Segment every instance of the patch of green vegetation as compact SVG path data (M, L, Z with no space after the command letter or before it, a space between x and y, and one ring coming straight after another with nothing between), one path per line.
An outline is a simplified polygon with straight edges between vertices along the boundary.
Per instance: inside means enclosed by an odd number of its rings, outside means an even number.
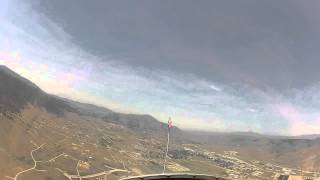
M53 178L48 176L47 177L46 175L45 180L53 180Z
M24 156L18 156L17 155L16 160L23 162L27 164L31 164L30 165L34 162L32 160Z

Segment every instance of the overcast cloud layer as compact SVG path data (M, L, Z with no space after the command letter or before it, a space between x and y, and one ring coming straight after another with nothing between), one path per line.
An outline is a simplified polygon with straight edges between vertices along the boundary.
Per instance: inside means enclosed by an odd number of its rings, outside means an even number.
M182 128L215 131L252 131L270 134L281 134L292 135L320 133L320 79L319 62L318 57L320 18L314 6L319 3L308 0L308 4L297 1L270 1L266 2L248 1L235 2L227 1L151 1L73 1L50 2L33 0L28 3L1 1L0 8L0 64L4 64L36 83L47 92L74 99L104 106L122 112L147 113L153 115L162 121L166 121L168 116L172 116L175 124Z

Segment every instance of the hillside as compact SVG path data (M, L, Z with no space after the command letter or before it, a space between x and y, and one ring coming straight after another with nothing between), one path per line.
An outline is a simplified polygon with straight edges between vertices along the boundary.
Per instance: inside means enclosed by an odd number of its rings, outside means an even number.
M1 84L0 91L0 112L7 112L5 111L14 112L18 112L28 104L32 104L46 109L46 111L56 114L60 114L66 111L74 111L74 109L69 106L60 99L54 96L49 95L44 92L33 83L7 68L6 66L0 66L0 80Z

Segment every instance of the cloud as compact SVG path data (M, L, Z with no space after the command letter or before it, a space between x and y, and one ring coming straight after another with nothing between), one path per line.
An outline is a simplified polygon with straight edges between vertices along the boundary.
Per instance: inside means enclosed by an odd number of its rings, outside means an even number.
M221 91L222 89L214 85L210 85L210 88L216 91Z
M247 108L247 111L253 113L259 112L258 111L258 110L253 108Z

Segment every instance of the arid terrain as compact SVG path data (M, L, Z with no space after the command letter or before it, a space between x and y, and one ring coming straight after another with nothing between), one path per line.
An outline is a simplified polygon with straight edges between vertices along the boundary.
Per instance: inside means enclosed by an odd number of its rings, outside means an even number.
M162 173L164 158L167 126L149 115L124 114L115 112L108 109L88 104L81 103L47 94L40 89L36 85L20 76L4 66L0 66L0 179L28 180L79 179L105 179L118 179L130 176L157 173ZM211 174L231 179L272 179L280 174L301 174L311 176L319 176L318 172L320 163L320 140L315 136L295 137L269 136L252 133L209 133L184 131L175 127L172 130L167 172L177 173L184 172Z

